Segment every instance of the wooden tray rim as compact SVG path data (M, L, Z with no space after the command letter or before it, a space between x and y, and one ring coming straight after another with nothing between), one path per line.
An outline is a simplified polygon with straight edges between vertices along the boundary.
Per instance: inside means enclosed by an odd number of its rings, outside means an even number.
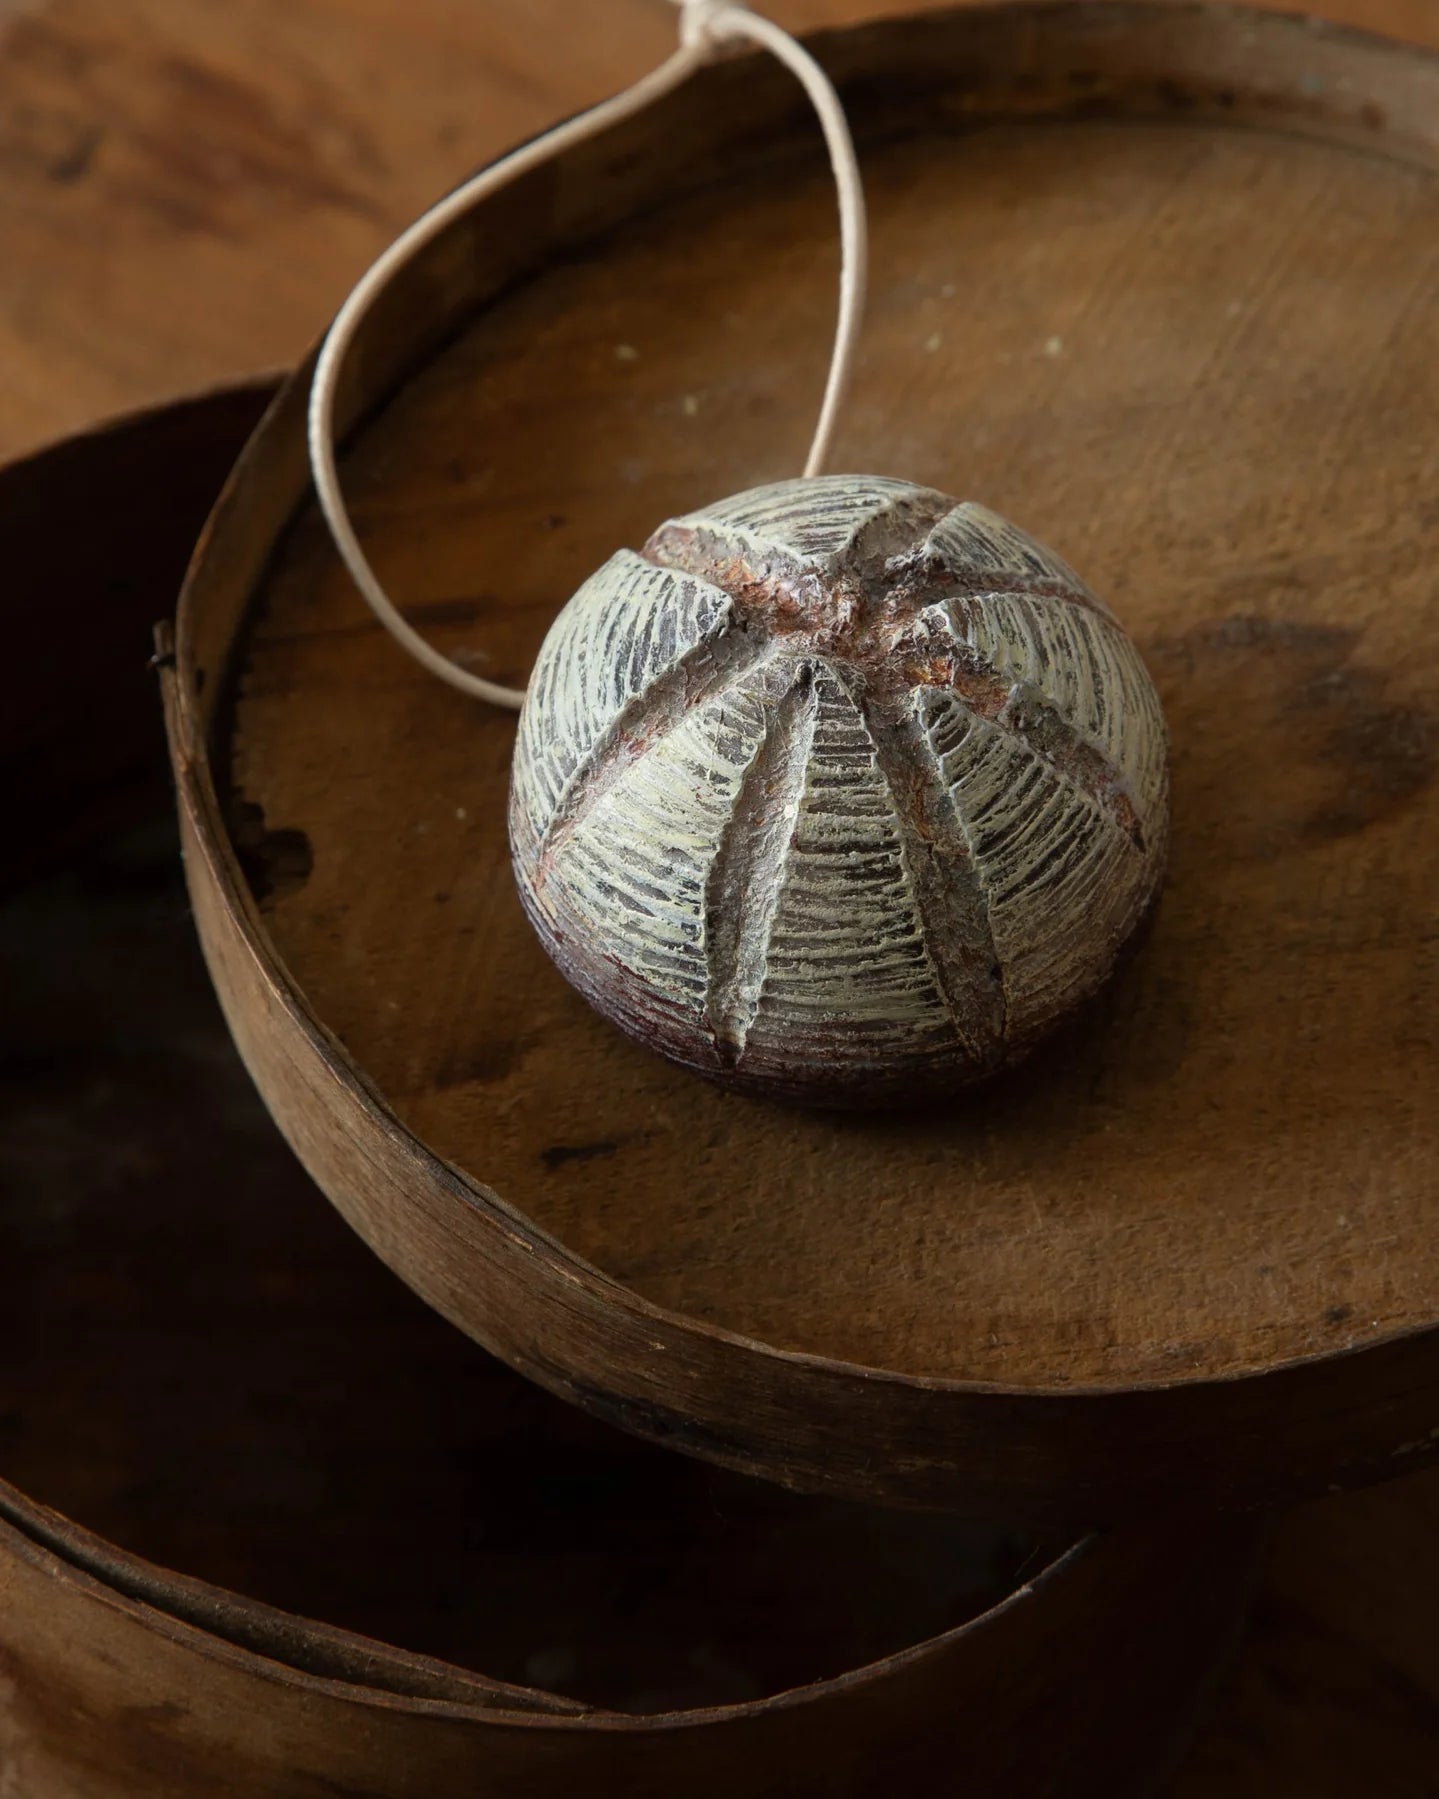
M164 700L179 797L191 848L191 875L226 912L235 932L225 957L239 950L315 1065L335 1087L337 1109L409 1165L408 1174L460 1206L518 1257L545 1259L554 1294L585 1295L633 1334L671 1355L687 1346L718 1350L831 1383L854 1399L879 1387L891 1394L1013 1402L1021 1434L1043 1414L1101 1404L1121 1407L1150 1396L1261 1389L1279 1407L1311 1371L1364 1365L1397 1351L1439 1343L1439 1320L1389 1330L1336 1350L1319 1350L1210 1373L1186 1372L1105 1382L1007 1383L892 1369L774 1345L652 1302L571 1250L484 1182L438 1156L400 1121L385 1099L312 1009L275 947L241 870L227 830L210 757L210 696L204 696L197 619L207 600L218 550L229 544L254 503L259 463L300 422L314 359L313 351L284 385L241 457L200 539L179 602L173 636L162 636ZM1154 0L1033 0L934 13L820 34L813 41L822 55L899 30L937 29L944 23L1020 14L1033 31L1080 14L1167 24L1177 46L1222 20L1243 24L1252 41L1302 42L1418 74L1436 102L1422 138L1410 140L1404 120L1376 146L1362 114L1367 98L1362 82L1320 100L1298 77L1284 94L1262 93L1253 119L1231 94L1207 116L1199 94L1172 101L1169 111L1190 120L1209 116L1271 132L1294 132L1336 142L1365 143L1387 160L1433 168L1439 164L1439 54L1350 26L1240 5ZM423 1287L330 1191L330 1197L404 1278L451 1321L541 1384L655 1440L674 1441L684 1433L644 1396L598 1395L584 1390L566 1374L516 1352L516 1347ZM412 359L386 369L379 387L348 404L349 423L380 405ZM716 1444L675 1445L749 1472L774 1475L774 1468ZM1026 117L1093 118L1104 111L1035 108ZM1433 1390L1434 1376L1417 1362L1407 1384ZM206 944L223 997L229 980L212 943ZM838 1483L833 1490L869 1497L871 1490ZM1423 1446L1404 1442L1391 1455L1411 1454Z

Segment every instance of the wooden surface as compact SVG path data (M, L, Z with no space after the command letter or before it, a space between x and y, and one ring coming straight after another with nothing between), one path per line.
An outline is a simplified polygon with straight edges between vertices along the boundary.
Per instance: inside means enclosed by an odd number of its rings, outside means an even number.
M1311 1504L1280 1520L1253 1606L1243 1648L1167 1799L1431 1799L1439 1760L1439 1635L1433 1626L1439 1599L1439 1474L1433 1471L1357 1494Z
M632 78L671 44L675 25L667 0L406 0L228 0L0 0L0 240L6 251L0 290L1 458L120 409L297 360L367 261L404 222L473 165ZM1328 15L1439 44L1437 0L1325 0ZM921 0L774 0L773 15L800 29L919 10Z
M1012 1529L807 1500L638 1443L560 1404L483 1355L394 1281L319 1198L273 1129L229 1042L189 928L152 693L132 685L88 727L80 699L94 670L83 655L35 662L84 757L34 757L30 797L59 825L0 867L0 1191L0 1789L21 1799L174 1799L331 1794L400 1799L776 1795L836 1799L942 1790L958 1770L981 1793L1134 1793L1173 1758L1247 1589L1258 1521L1181 1519L1069 1548ZM11 577L0 606L11 629L48 595L49 642L141 643L197 527L201 470L234 455L257 396L245 390L107 430L0 474L0 552ZM0 757L31 740L29 712L0 711ZM90 530L66 535L68 508L89 487ZM96 579L107 544L126 582ZM78 1528L25 1492L84 1519Z
M512 721L438 689L364 617L312 514L269 553L304 486L297 396L273 417L217 523L183 613L175 724L197 912L241 1045L278 1117L336 1203L427 1298L535 1378L651 1435L799 1485L898 1501L1108 1520L1180 1491L1246 1500L1412 1466L1435 1452L1436 1260L1425 1208L1437 1156L1433 978L1435 615L1429 605L1439 313L1432 301L1439 63L1255 14L1065 11L936 19L835 40L871 171L877 279L866 353L838 455L982 498L1044 534L1116 604L1160 681L1174 742L1175 830L1169 883L1150 939L1086 1024L1003 1083L954 1107L883 1124L811 1115L724 1095L623 1042L565 987L530 936L507 874L503 821ZM831 303L830 213L808 126L778 77L729 63L688 96L512 193L416 274L367 343L365 401L408 351L407 331L504 289L365 432L348 468L362 528L390 584L443 646L503 680L521 674L561 598L608 553L687 504L782 472L797 459L820 370L800 379ZM620 217L598 256L569 253L602 209ZM259 617L237 660L234 634L264 571ZM223 725L219 800L205 758L212 719ZM677 200L723 165L725 185Z
M605 87L652 41L665 42L668 24L646 0L615 0L612 8L565 9L573 52L556 57L553 31L533 38L521 28L534 0L456 7L447 0L415 0L403 10L302 0L212 8L187 0L145 6L54 1L4 9L0 29L0 210L12 255L0 295L6 381L0 432L12 449L54 434L113 407L292 356L312 335L353 271L393 224L470 162ZM1378 1794L1428 1799L1439 1754L1439 1645L1435 1636L1439 1478L1429 1475L1309 1506L1280 1523L1242 1657L1175 1793L1175 1799L1371 1799ZM303 98L316 91L345 112L362 102L388 196L372 218L314 190L326 130L312 123ZM206 147L250 149L250 167L271 175L264 198L247 207L226 206L225 190L190 182L191 222L159 200ZM1429 0L1330 0L1325 10L1439 42L1439 9ZM150 1516L163 1522L186 1479L188 1459L157 1459ZM233 103L216 111L177 100L177 65L192 65ZM69 178L66 154L99 132L110 146L105 180ZM221 1568L234 1568L235 1532L211 1529L202 1513L178 1556L203 1536ZM317 1279L346 1243L326 1235L314 1264ZM93 1461L85 1442L70 1461L80 1483ZM294 1429L275 1454L281 1471L297 1451ZM775 6L789 20L842 10ZM444 90L448 107L419 103ZM220 1471L233 1484L245 1461Z

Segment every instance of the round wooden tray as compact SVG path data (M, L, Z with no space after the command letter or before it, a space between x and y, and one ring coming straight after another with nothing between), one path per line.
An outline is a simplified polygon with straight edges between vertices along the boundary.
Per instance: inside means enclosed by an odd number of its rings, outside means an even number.
M1361 36L1239 10L1059 5L939 15L822 40L857 126L874 210L874 293L864 359L837 460L984 500L1056 544L1131 624L1162 689L1173 731L1175 835L1170 882L1150 939L1089 1020L1012 1077L943 1110L886 1121L810 1115L717 1091L623 1041L563 985L523 922L506 861L504 813L513 721L443 689L394 649L354 596L305 497L303 372L252 441L202 546L181 606L170 721L196 915L236 1039L280 1125L344 1216L433 1306L537 1381L646 1436L796 1485L894 1502L1105 1520L1182 1493L1237 1501L1376 1476L1439 1451L1439 1251L1428 1217L1439 1154L1435 787L1439 612L1432 604L1439 357L1432 251L1439 222L1439 61ZM388 297L356 357L346 481L385 582L438 645L500 679L519 680L556 609L589 569L672 513L796 468L812 420L833 299L832 204L809 118L781 73L739 60L479 209Z
M31 707L0 710L0 765L27 769L35 829L0 847L0 1114L0 1780L25 1799L307 1799L320 1791L394 1799L798 1795L843 1799L948 1790L958 1770L980 1792L1120 1794L1146 1787L1184 1734L1199 1688L1234 1627L1256 1530L1244 1521L1161 1528L1075 1544L803 1497L640 1444L560 1404L484 1355L393 1281L321 1201L266 1119L230 1045L189 932L145 660L146 621L174 585L207 480L218 482L257 409L253 390L215 396L80 439L0 474L4 624L34 651ZM31 755L41 717L67 753ZM116 1541L69 1523L50 1504L83 1517ZM87 532L66 528L83 499Z

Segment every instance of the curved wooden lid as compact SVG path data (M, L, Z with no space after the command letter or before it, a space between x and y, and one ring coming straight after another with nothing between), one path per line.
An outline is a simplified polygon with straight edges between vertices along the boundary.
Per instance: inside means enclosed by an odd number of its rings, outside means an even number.
M876 229L873 312L839 460L982 499L1054 545L1122 614L1161 685L1174 737L1173 869L1152 937L1088 1021L1017 1074L939 1113L887 1120L811 1116L714 1091L616 1037L555 975L525 926L508 873L503 814L513 723L440 689L373 628L303 501L302 391L293 389L254 441L197 561L182 609L172 720L197 914L236 1035L279 1121L342 1212L433 1305L538 1380L635 1430L788 1482L898 1501L1108 1518L1181 1489L1242 1498L1376 1474L1428 1452L1439 1366L1439 1262L1427 1215L1439 1152L1435 788L1439 613L1432 604L1439 327L1429 250L1439 223L1439 61L1361 37L1239 11L1060 6L934 16L826 40L861 136ZM832 209L807 120L781 76L742 61L713 69L673 102L485 206L392 296L367 340L350 410L382 406L356 435L346 474L364 537L390 588L437 643L500 679L519 679L556 608L592 566L672 513L795 467L814 405L833 283Z

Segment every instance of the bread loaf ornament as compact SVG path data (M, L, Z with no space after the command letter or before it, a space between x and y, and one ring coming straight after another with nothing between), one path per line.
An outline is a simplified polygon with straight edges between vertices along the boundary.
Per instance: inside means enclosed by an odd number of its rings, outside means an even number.
M511 791L510 838L519 893L545 949L592 1006L632 1036L697 1072L744 1088L818 1104L899 1104L960 1088L1016 1060L1100 987L1160 888L1168 826L1167 743L1160 703L1135 648L1106 606L1049 550L984 508L897 479L820 475L853 360L866 272L863 198L844 112L820 66L777 26L726 0L682 0L682 49L643 82L486 170L413 225L362 279L333 325L316 368L309 433L317 490L340 551L370 606L414 656L451 685L494 704L522 706ZM641 551L618 550L560 611L524 695L459 669L413 632L384 593L358 544L339 492L332 427L341 360L363 314L396 268L489 190L668 92L728 38L747 38L782 58L806 86L824 128L839 190L843 249L839 327L820 421L803 478L757 488L661 525Z
M1062 562L994 514L898 480L836 476L760 488L661 527L640 554L619 551L570 600L544 643L521 715L509 811L515 870L525 907L555 963L596 1008L636 1038L703 1074L812 1102L899 1101L968 1083L1014 1060L1100 986L1160 885L1167 827L1167 743L1160 704L1136 650L1110 612Z

